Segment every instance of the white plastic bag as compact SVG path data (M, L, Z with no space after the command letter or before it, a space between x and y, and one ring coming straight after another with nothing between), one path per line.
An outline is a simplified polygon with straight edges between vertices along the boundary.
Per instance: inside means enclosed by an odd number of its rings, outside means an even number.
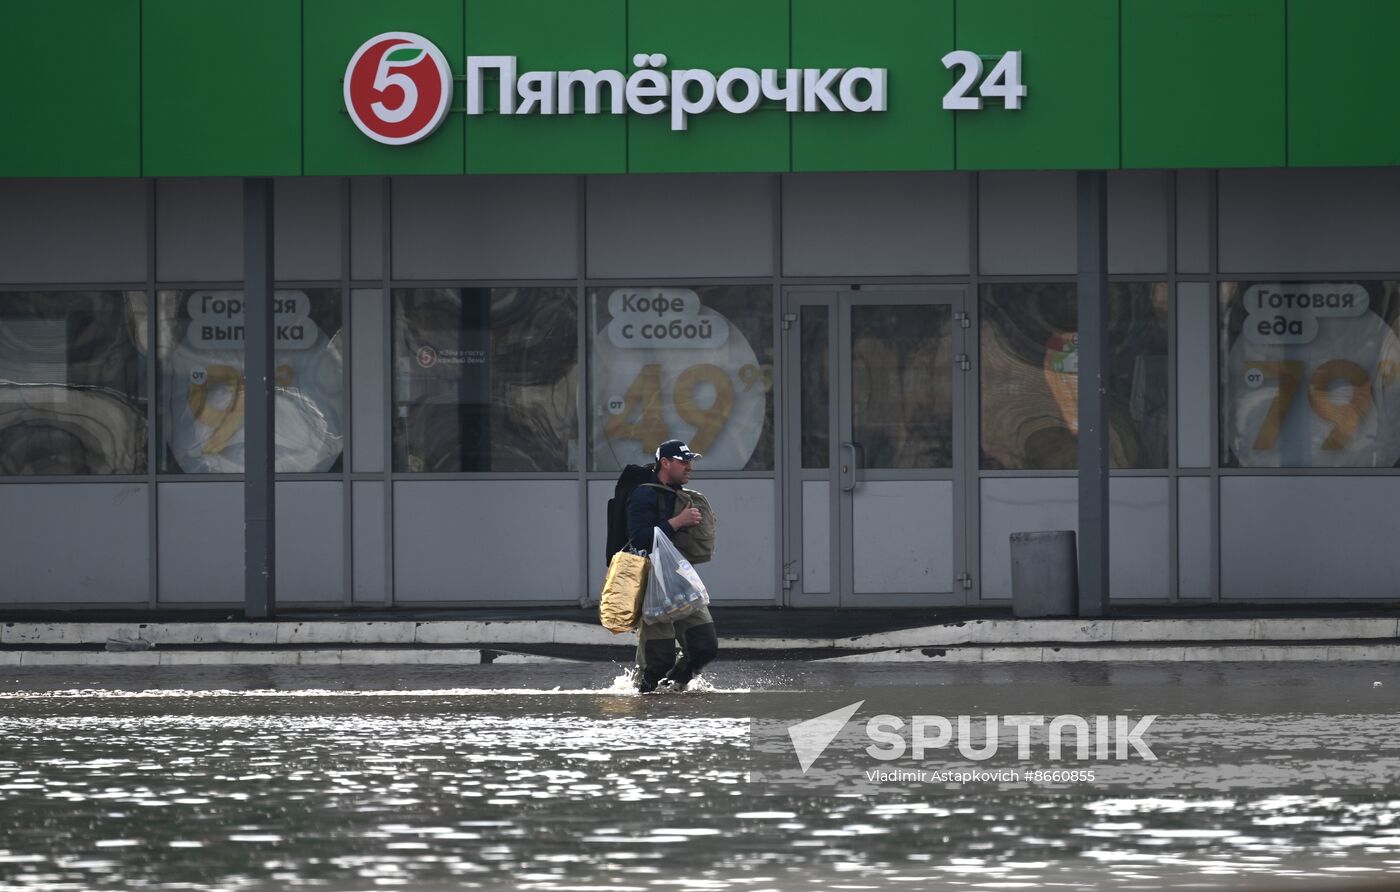
M661 529L656 527L650 554L651 571L643 608L643 620L649 624L671 622L686 617L710 601L704 584L688 560L679 552Z

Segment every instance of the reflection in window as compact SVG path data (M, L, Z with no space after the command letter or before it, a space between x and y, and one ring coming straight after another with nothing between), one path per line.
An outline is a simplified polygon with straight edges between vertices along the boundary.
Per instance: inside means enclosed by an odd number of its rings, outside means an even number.
M0 294L0 475L80 475L137 474L146 472L146 336L149 303L145 292L92 291L56 293L14 292Z
M577 300L574 288L451 288L394 290L393 296L394 352L394 470L410 472L504 472L577 470Z
M1400 282L1344 281L1321 283L1257 282L1221 283L1222 354L1220 368L1222 464L1229 467L1396 467L1400 460Z
M169 473L242 473L244 469L244 418L245 406L243 293L235 290L158 291L158 338L161 397L162 472ZM338 289L276 290L275 295L275 466L278 473L338 471L344 446L342 300Z
M830 464L829 312L827 306L803 306L800 311L801 352L800 363L801 456L803 468L827 468Z
M985 469L1074 469L1077 465L1078 385L1077 303L1074 284L1003 284L983 286L980 307L981 466ZM1110 286L1109 378L1110 456L1114 468L1164 468L1168 457L1168 291L1165 283L1118 283Z
M590 290L590 469L615 471L628 463L649 463L658 444L671 437L683 438L694 451L703 453L705 470L771 470L773 466L773 292L771 286L722 286L692 287L624 287Z
M953 417L951 307L947 305L861 305L851 307L852 437L861 448L860 466L875 469L951 468L953 463Z

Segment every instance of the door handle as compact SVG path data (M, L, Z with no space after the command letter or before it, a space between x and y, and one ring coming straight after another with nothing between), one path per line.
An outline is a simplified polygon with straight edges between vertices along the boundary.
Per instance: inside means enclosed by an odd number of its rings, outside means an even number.
M841 443L841 450L849 450L850 454L849 464L842 464L842 478L841 491L846 492L854 491L858 482L857 477L857 472L859 468L858 452L860 445L853 442Z

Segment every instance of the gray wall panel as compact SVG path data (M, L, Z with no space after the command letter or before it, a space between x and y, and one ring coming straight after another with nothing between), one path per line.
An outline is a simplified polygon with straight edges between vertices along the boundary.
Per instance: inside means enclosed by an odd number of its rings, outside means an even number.
M397 279L574 279L577 274L577 179L569 176L476 176L468 177L402 177L392 180L392 275Z
M1181 598L1211 598L1214 569L1211 559L1211 542L1213 523L1211 504L1211 480L1207 477L1178 477L1178 593Z
M592 480L587 483L588 513L588 542L587 546L588 576L586 593L591 603L597 603L606 574L607 566L603 560L606 547L607 502L613 495L615 488L615 480Z
M242 281L242 180L238 178L212 179L163 179L156 182L157 276L164 281ZM276 276L282 280L339 280L341 276L341 179L278 178L274 185L275 212Z
M1227 476L1221 478L1221 596L1226 599L1273 598L1345 599L1350 598L1396 598L1400 591L1400 549L1395 549L1395 510L1400 501L1400 477L1297 477Z
M355 481L351 484L353 501L352 520L352 579L353 599L358 602L383 603L388 600L387 553L385 546L386 526L386 485L376 481Z
M773 272L773 209L771 176L699 174L693 175L593 176L587 178L588 275L595 277L651 277L662 278L767 276Z
M983 173L978 176L980 271L988 275L1074 274L1077 264L1075 173L1057 171L1052 172L1005 172Z
M941 592L953 592L955 566L953 553L954 527L953 483L949 481L865 481L855 489L852 502L853 556L852 579L855 594Z
M331 481L281 481L276 485L276 596L279 603L328 602L339 604L345 600L343 490L341 480Z
M384 348L389 337L386 300L382 290L352 290L350 301L351 321L350 357L352 425L351 464L354 473L371 473L385 470L385 446L384 427L389 421L385 406L387 369Z
M579 579L578 484L571 480L507 480L437 481L399 481L394 484L394 580L396 602L429 601L536 601L574 602L579 598L584 580Z
M275 277L285 281L314 280L341 280L341 246L343 238L342 214L344 181L338 178L277 178L274 187Z
M713 601L722 602L727 599L747 599L774 600L778 555L775 526L776 520L776 483L770 479L709 479L699 470L691 485L705 494L719 518L716 551L713 561L699 565L698 570Z
M382 178L352 178L351 184L351 276L355 279L377 279L382 277L384 249L383 238L384 220L383 213L384 191L387 181Z
M1177 425L1178 467L1203 468L1211 466L1213 445L1211 441L1212 413L1212 388L1211 359L1212 355L1211 288L1207 283L1181 283L1177 285L1176 325Z
M831 525L832 507L830 482L824 480L812 481L808 480L801 483L802 513L802 562L799 569L803 594L829 594L832 590L831 574L833 547Z
M1110 508L1112 531L1110 543L1110 586L1115 598L1170 598L1170 478L1124 477L1110 481Z
M167 482L158 484L160 603L242 602L244 545L243 486L238 482ZM282 481L277 484L276 526L277 598L280 603L344 600L343 533L340 481Z
M1109 171L1108 176L1108 244L1110 273L1163 275L1167 272L1169 232L1168 193L1170 186L1170 174L1164 171Z
M146 184L140 180L0 180L0 283L30 284L99 282L144 283L147 273Z
M1075 173L1063 171L1041 172L992 172L979 174L979 204L980 270L985 275L1074 274L1077 266L1076 203ZM1111 172L1109 178L1109 260L1111 273L1161 274L1166 273L1168 240L1167 175L1158 171Z
M146 603L150 594L149 563L148 486L135 483L34 484L0 485L0 516L8 519L0 541L0 603Z
M981 506L980 517L981 591L983 597L1009 598L1011 593L1009 537L1012 532L1044 531L1077 529L1077 508L1076 481L1072 478L1019 478L985 478L981 480Z
M1211 172L1206 170L1180 170L1175 172L1176 184L1176 207L1177 271L1186 274L1204 274L1210 272L1210 194Z
M775 536L776 506L774 481L765 479L711 479L697 476L692 485L705 494L719 516L719 528L715 558L697 569L713 601L773 599L778 557ZM614 490L615 480L592 480L588 484L589 511L588 596L596 602L606 570L603 560L606 529L606 504Z
M1379 169L1277 169L1221 171L1219 175L1220 264L1221 272L1304 273L1400 270L1400 168Z
M783 272L790 276L966 275L968 271L968 228L971 175L964 173L827 173L786 175L782 178Z
M156 180L156 255L158 280L170 282L235 282L243 279L242 263L242 182L240 178L178 179Z
M1142 477L1115 477L1110 484L1111 535L1110 540L1110 589L1115 600L1138 597L1161 598L1169 597L1169 482L1167 478ZM1011 592L1009 537L1012 532L1051 530L1077 530L1077 481L1073 477L1045 478L982 478L981 483L981 560L983 597L1009 597Z
M158 484L160 603L243 602L243 585L244 533L242 504L243 484L232 482L175 482Z

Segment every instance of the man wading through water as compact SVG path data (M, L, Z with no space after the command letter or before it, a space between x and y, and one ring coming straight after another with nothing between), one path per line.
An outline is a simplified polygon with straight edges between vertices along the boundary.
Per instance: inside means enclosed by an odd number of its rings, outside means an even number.
M717 654L717 637L713 620L707 606L702 606L695 612L672 623L639 624L635 677L639 692L645 693L660 689L682 690ZM701 457L680 440L662 442L656 453L657 464L650 483L659 485L638 485L627 499L627 529L634 547L649 550L654 537L653 528L657 528L674 541L679 531L702 523L702 514L693 504L676 514L676 495L690 479L693 461ZM678 659L674 649L677 642L682 646Z

